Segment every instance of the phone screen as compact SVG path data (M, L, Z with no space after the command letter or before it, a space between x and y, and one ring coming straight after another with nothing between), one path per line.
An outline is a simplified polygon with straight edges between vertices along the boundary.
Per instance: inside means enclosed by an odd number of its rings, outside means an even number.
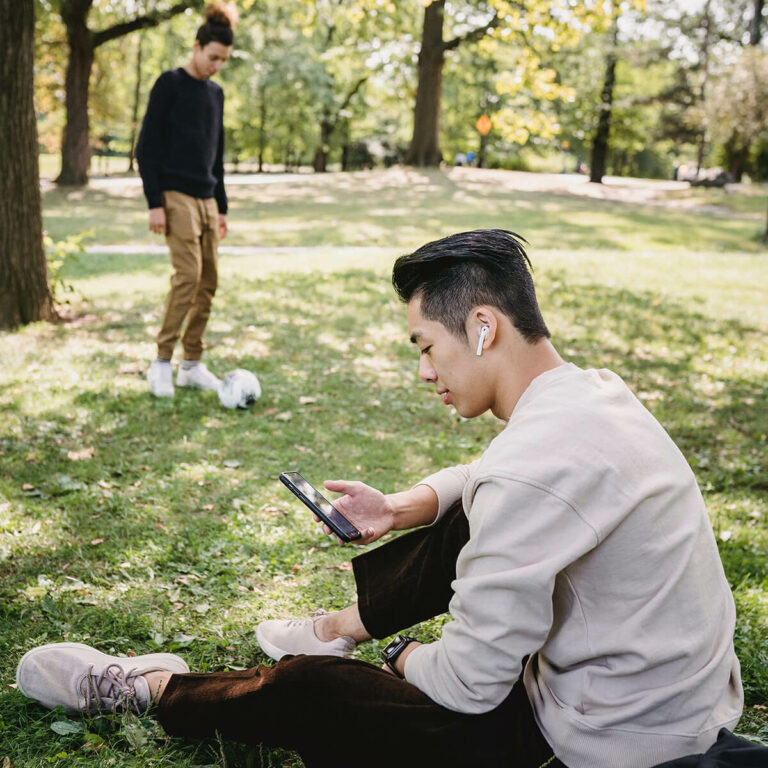
M292 490L296 490L310 502L310 506L315 506L320 513L319 517L324 520L335 533L345 540L349 540L359 538L361 534L350 521L346 519L343 515L308 482L297 472L286 472L281 474L280 478Z

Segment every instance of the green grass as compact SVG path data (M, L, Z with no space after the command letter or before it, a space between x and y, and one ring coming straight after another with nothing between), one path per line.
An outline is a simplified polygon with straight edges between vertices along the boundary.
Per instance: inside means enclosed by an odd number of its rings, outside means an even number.
M329 542L277 481L279 470L298 467L311 480L358 477L386 491L400 490L437 467L474 459L500 427L490 416L464 423L419 382L402 306L394 298L387 275L395 254L446 232L491 224L510 226L530 238L540 301L558 349L579 366L608 366L624 377L683 449L704 491L738 609L737 644L748 702L738 731L768 741L768 454L766 257L751 238L752 220L661 210L637 218L628 204L581 199L569 194L515 193L500 184L482 200L473 199L476 181L455 181L449 194L440 175L424 175L426 185L395 188L395 175L356 174L234 190L232 243L264 246L248 254L222 255L222 279L209 332L208 363L218 373L242 366L258 372L265 394L251 411L226 411L213 393L178 392L173 403L151 399L144 378L169 274L163 255L85 255L64 274L77 289L68 324L37 325L0 335L0 762L9 756L10 766L202 766L301 765L292 753L205 741L185 742L166 738L152 718L99 717L64 735L61 712L49 713L9 689L20 654L37 644L61 640L81 641L115 653L176 650L197 670L223 670L265 662L252 631L260 619L344 606L354 597L348 549ZM46 222L57 221L58 238L95 225L99 242L147 241L139 195L89 191L46 194ZM436 637L441 618L415 629L422 639ZM378 642L358 648L358 657L375 661ZM464 201L466 210L451 215L451 200Z
M457 168L440 171L395 170L337 174L331 183L323 175L303 175L279 184L266 174L265 183L253 186L230 184L230 233L226 244L238 246L418 247L426 237L482 227L500 227L520 232L537 248L609 250L617 254L628 251L713 252L745 251L763 253L760 237L765 229L765 186L753 186L746 192L725 194L720 190L667 190L662 186L654 199L639 203L626 200L610 186L605 201L569 191L567 185L555 192L521 188L521 180L535 175ZM138 187L118 188L98 187L89 189L50 189L44 193L45 228L55 240L83 230L95 230L94 241L103 244L159 244L162 240L148 231L146 207ZM586 188L583 177L571 189ZM722 206L720 197L728 200L733 209ZM762 204L761 214L751 209Z

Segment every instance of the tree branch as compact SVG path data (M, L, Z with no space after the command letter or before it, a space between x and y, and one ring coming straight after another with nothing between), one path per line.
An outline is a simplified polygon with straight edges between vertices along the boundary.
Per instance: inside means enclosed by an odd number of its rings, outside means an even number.
M499 25L501 20L496 13L487 24L469 31L463 35L457 36L451 40L445 41L442 45L443 51L453 50L463 43L478 41L487 35L489 29L495 28Z
M167 10L139 16L131 20L119 23L101 31L92 34L94 48L114 39L118 38L137 30L158 26L162 22L189 9L200 5L202 0L183 0Z

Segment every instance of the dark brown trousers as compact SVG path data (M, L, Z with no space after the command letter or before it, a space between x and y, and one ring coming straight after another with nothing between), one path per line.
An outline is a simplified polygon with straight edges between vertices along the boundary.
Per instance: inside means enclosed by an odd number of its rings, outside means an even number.
M364 661L326 656L287 656L272 667L260 666L244 671L172 676L158 705L158 718L169 735L203 737L219 732L222 737L236 742L281 747L297 751L308 768L402 768L406 766L471 766L475 768L510 766L516 768L563 767L539 731L521 680L516 683L505 701L489 713L474 715L457 713L440 706L414 686ZM371 636L382 638L447 611L458 553L468 538L468 523L459 504L433 526L407 533L353 560L361 618Z

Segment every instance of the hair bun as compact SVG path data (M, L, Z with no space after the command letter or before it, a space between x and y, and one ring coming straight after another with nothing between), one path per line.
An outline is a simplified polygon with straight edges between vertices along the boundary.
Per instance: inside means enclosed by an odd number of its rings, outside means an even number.
M229 2L214 2L206 5L203 14L207 23L228 27L233 29L239 20L238 12L234 4Z

